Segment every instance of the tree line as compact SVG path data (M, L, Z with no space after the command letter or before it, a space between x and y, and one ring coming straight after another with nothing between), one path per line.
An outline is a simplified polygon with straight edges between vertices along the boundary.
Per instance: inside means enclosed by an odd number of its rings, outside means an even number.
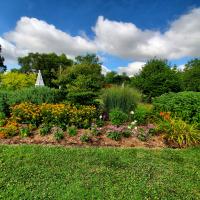
M42 72L43 78L46 86L54 88L60 88L67 93L67 98L78 102L91 103L90 101L95 99L98 95L101 89L105 87L109 87L114 84L119 85L125 84L136 88L141 91L147 101L151 101L152 98L169 92L192 91L200 92L200 59L196 58L189 61L188 62L183 70L179 70L176 66L172 66L167 60L154 58L149 60L139 72L132 77L128 77L125 73L119 74L113 71L109 72L105 75L102 75L101 70L101 66L102 64L99 59L95 54L88 54L84 56L78 56L73 60L69 58L64 54L58 55L54 53L30 53L26 56L17 58L20 66L20 69L12 69L11 72L26 74L30 74L36 72L40 69ZM6 67L4 64L4 58L0 55L0 71L5 73ZM1 47L0 52L1 54Z

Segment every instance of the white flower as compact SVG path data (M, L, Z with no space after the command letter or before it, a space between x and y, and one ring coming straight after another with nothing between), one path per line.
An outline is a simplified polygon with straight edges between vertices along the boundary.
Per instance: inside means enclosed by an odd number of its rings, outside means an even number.
M135 125L137 121L136 120L132 122L131 121L131 125Z
M137 130L137 127L136 127L133 129Z
M100 115L99 118L102 119L102 115Z
M134 113L134 111L131 111L130 114L133 115Z

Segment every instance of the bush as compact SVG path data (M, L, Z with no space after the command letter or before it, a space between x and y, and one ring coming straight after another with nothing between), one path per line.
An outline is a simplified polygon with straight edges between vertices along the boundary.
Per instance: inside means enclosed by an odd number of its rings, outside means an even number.
M20 136L23 137L27 137L31 135L30 129L27 127L23 127L25 128L20 128L19 131Z
M133 115L133 119L136 120L138 125L144 125L148 123L148 120L152 111L152 107L146 104L139 104L136 109Z
M64 137L64 132L60 130L57 130L54 134L54 138L58 141L62 140Z
M180 146L178 147L190 146L194 144L200 143L200 131L195 124L189 125L191 124L188 124L181 119L179 118L171 118L169 114L170 113L161 113L163 120L160 120L157 125L156 128L156 132L163 133L165 134L165 138L170 145L171 143L172 147L174 144Z
M26 102L35 104L50 103L57 103L62 101L63 100L64 100L65 95L59 90L53 89L46 87L33 87L31 88L25 88L20 90L12 91L1 91L0 94L0 112L6 113L4 114L7 116L11 115L10 114L10 106L13 106L17 104L24 103Z
M50 132L52 127L51 126L50 124L43 124L39 130L40 131L40 135L44 136L48 134L50 133L48 132Z
M73 136L77 135L77 128L74 126L72 126L68 128L67 131L69 135L69 136Z
M165 94L161 96L154 99L153 101L154 111L158 113L161 112L171 112L171 115L174 116L180 117L183 121L187 121L189 123L200 123L200 92L182 92L178 93L173 93Z
M83 134L80 138L81 142L89 142L91 139L89 135L87 134Z
M109 114L110 119L112 124L115 125L120 125L128 121L128 116L127 114L123 112L118 109L114 109L116 110L112 110Z
M4 127L0 128L1 133L4 133L5 137L12 137L16 135L18 135L18 129L19 131L18 124L14 121L8 121L8 122Z
M128 114L131 110L135 110L136 106L140 99L140 93L136 90L132 88L126 87L121 87L118 86L110 88L104 90L102 96L104 105L107 112L109 112L114 109L119 109L124 112Z
M113 140L118 141L122 138L122 136L121 132L117 131L112 131L107 133L107 137Z
M97 116L97 112L96 107L92 106L84 106L76 107L71 105L61 104L49 104L45 103L41 105L38 105L30 103L21 103L21 104L11 107L12 116L17 122L22 123L28 123L35 124L38 126L42 123L49 124L58 125L56 126L63 127L69 125L74 125L78 127L83 127L90 126L92 122L96 117Z
M35 104L50 103L58 103L64 100L64 96L61 92L60 90L50 88L46 87L30 87L32 88L27 88L19 90L12 92L10 97L9 98L9 105L13 105L25 102L30 102Z

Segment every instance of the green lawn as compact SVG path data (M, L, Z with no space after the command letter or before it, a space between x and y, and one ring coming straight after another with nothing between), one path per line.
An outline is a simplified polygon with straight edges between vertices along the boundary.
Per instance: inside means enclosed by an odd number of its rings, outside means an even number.
M135 199L200 199L200 148L195 148L179 150L167 149L160 150L144 149L94 148L72 148L22 145L16 146L0 145L0 199L67 199L75 199L79 200L86 199L126 199L130 200Z

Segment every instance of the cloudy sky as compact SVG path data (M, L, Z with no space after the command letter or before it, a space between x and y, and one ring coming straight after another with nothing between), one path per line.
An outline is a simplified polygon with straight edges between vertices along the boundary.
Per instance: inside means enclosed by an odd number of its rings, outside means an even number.
M64 53L72 58L78 55L83 55L87 53L96 53L100 58L103 63L104 72L108 69L117 71L120 73L125 72L129 75L135 74L145 63L149 59L155 57L168 59L171 64L176 64L182 68L189 59L200 56L200 0L90 0L7 0L1 2L0 27L0 43L2 46L2 53L5 58L8 68L17 67L17 57L26 55L30 52L55 52L59 54Z

